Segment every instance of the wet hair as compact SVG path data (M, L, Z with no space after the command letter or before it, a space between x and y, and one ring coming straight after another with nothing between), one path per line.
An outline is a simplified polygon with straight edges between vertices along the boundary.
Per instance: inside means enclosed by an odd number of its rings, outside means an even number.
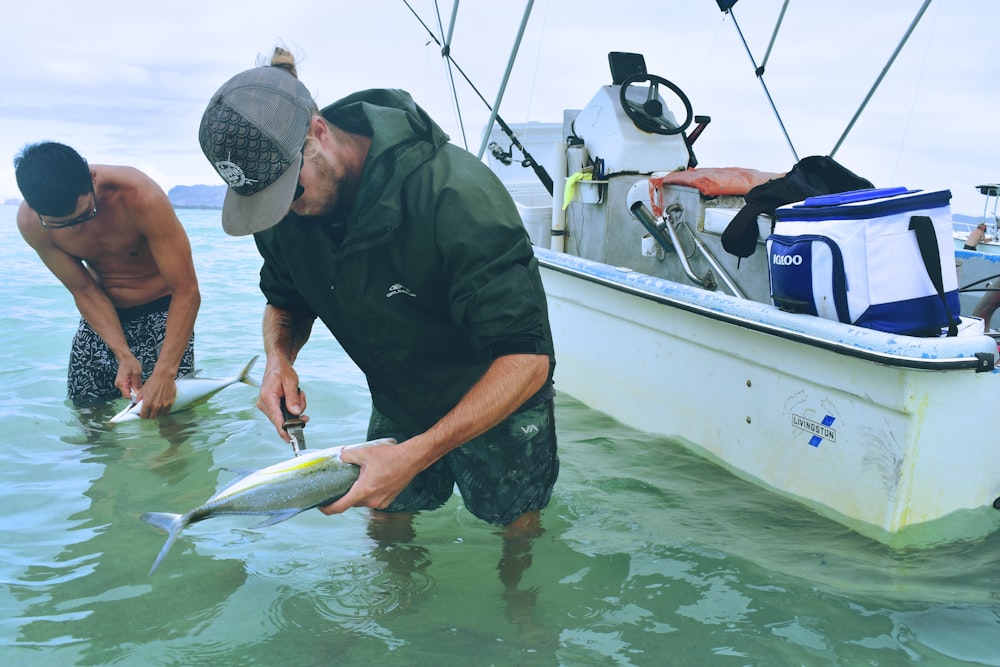
M77 207L80 196L88 194L93 187L90 169L86 161L71 147L55 142L40 142L25 146L14 159L16 181L23 197L30 207L40 214L48 216L63 216L72 214Z

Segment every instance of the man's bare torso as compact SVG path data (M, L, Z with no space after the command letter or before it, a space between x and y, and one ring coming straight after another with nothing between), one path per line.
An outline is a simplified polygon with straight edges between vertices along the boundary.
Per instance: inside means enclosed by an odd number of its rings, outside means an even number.
M95 218L77 226L60 229L43 229L35 212L22 205L29 213L23 221L19 212L19 224L27 240L42 256L49 245L81 262L117 309L145 304L171 292L153 257L146 236L139 229L148 222L140 219L142 207L137 201L145 195L138 191L143 183L136 181L134 170L125 168L94 165L98 214Z

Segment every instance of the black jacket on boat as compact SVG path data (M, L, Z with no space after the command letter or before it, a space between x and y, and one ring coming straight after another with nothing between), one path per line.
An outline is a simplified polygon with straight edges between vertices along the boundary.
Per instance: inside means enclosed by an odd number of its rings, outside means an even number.
M497 177L473 155L448 142L448 137L403 90L369 90L353 94L323 109L322 116L341 129L373 137L353 210L334 219L299 217L292 213L275 226L254 236L263 259L260 286L270 305L289 311L319 317L366 376L376 409L401 424L424 431L452 409L496 357L514 353L547 354L552 359L549 380L542 392L550 393L554 356L545 297L531 244L513 200Z

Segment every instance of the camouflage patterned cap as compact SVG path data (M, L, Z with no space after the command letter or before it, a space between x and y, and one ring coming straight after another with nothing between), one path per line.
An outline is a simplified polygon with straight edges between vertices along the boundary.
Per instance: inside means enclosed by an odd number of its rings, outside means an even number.
M224 200L222 222L225 233L236 236L250 234L265 230L280 221L287 213L294 197L302 161L302 150L316 105L305 86L294 76L281 68L263 66L242 72L228 81L213 95L201 120L199 139L204 154L229 187Z

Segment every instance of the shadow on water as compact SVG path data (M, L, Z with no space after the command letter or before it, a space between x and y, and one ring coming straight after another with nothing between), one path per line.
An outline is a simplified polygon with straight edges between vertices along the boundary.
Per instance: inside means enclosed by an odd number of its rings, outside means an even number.
M241 562L233 560L209 560L170 581L171 604L166 608L147 572L158 547L150 527L138 520L138 515L152 502L162 502L163 490L180 505L197 503L216 482L210 447L198 441L198 424L172 415L127 433L113 431L106 423L120 406L110 405L78 410L74 433L63 437L80 464L96 471L83 495L87 500L84 508L66 517L71 527L62 550L47 562L35 562L26 567L20 580L11 584L11 593L28 603L17 643L28 646L76 646L77 664L108 665L120 657L124 645L140 644L171 634L192 632L204 619L207 602L226 592L233 592L246 581Z

